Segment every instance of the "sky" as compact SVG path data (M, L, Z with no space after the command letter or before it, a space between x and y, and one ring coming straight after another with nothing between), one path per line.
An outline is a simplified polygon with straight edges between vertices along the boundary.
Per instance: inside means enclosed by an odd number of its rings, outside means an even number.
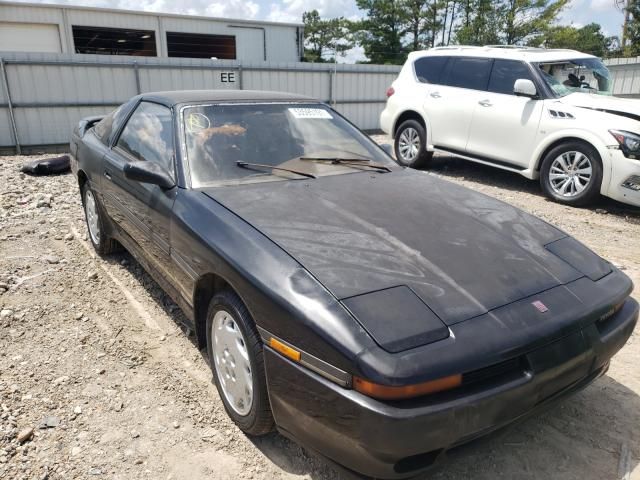
M302 12L317 9L323 18L343 16L353 20L363 17L362 12L358 10L354 0L176 0L26 0L31 3L50 3L137 10L222 17L290 22L301 22ZM616 7L616 0L572 0L560 17L560 23L580 27L593 22L600 23L605 34L621 36L623 15ZM342 61L351 62L364 58L360 48L351 50Z

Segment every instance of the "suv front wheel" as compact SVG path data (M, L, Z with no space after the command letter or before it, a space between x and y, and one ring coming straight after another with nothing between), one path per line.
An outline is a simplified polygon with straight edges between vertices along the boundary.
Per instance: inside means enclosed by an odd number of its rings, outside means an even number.
M586 143L574 141L567 141L555 147L547 153L541 165L540 178L541 187L547 196L560 203L575 206L583 206L593 202L599 194L603 176L601 159L596 149Z
M424 127L416 120L405 120L399 127L396 132L394 146L396 158L400 164L407 167L416 168L423 168L427 167L431 160L434 153L426 151L426 132Z

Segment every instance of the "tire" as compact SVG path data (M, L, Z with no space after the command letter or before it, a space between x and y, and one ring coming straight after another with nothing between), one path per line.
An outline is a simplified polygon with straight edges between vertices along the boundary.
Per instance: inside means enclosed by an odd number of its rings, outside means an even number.
M428 168L434 153L426 151L426 131L422 124L415 120L406 120L400 125L395 134L394 149L396 158L399 163L404 166L414 168Z
M106 216L97 196L93 190L89 181L86 181L82 187L82 202L90 241L98 254L102 256L110 254L120 250L120 244L115 240L106 235Z
M557 202L572 206L585 206L595 201L599 195L602 182L603 171L601 157L595 148L586 143L578 141L566 141L550 150L543 159L540 171L540 180L541 188L548 197Z
M262 343L254 323L246 307L235 293L226 290L214 295L210 303L207 314L207 349L214 381L228 415L240 429L248 435L257 436L267 434L273 430L274 422L269 402L264 363ZM249 401L246 387L251 382L251 400ZM247 367L251 370L247 374Z

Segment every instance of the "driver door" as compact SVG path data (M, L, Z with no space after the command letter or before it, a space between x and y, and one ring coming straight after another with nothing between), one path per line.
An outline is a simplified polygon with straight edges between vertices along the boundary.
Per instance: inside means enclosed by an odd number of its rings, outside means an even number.
M123 191L118 207L121 213L122 226L143 251L147 259L152 261L155 267L162 271L169 265L170 258L169 235L171 211L177 190L176 187L166 190L158 186L128 179L123 174L124 163L142 161L156 163L175 178L172 110L162 105L146 101L142 101L130 117L115 145L105 165L110 174L109 182L114 190Z

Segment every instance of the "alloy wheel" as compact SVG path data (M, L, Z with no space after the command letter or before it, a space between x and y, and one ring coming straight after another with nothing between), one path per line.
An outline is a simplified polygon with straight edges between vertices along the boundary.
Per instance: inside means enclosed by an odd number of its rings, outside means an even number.
M413 162L419 153L420 149L420 138L418 132L413 128L410 127L403 130L399 138L398 149L402 160L408 163Z
M592 163L588 156L578 151L569 151L561 154L553 160L549 170L549 182L552 189L557 195L569 198L580 194L588 187L593 175Z

